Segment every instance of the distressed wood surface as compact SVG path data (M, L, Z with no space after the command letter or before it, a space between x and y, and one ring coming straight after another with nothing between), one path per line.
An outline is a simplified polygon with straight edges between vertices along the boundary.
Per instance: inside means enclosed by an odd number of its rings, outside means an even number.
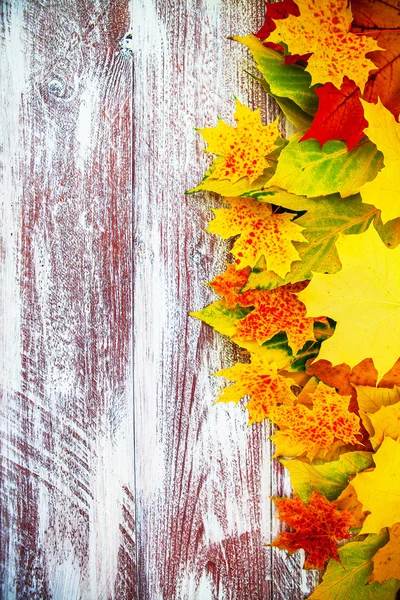
M15 0L1 3L2 110L0 114L3 156L1 263L2 352L1 461L1 598L74 600L78 599L135 598L133 415L131 341L132 307L131 169L131 116L132 64L119 54L119 41L129 28L129 1L79 0Z
M277 465L270 462L271 452L267 425L246 426L246 414L232 405L211 405L221 384L209 375L238 358L235 349L207 327L188 317L188 311L200 309L213 299L213 294L203 284L222 270L228 247L203 230L212 214L209 208L221 202L213 195L185 196L185 191L198 184L211 159L202 153L205 146L193 128L216 125L217 115L232 122L235 95L255 108L260 105L270 121L277 115L274 106L265 104L265 95L243 70L252 66L247 51L225 36L257 31L264 19L263 0L133 0L134 79L135 235L134 267L135 347L135 424L138 548L138 593L140 600L266 600L297 600L305 597L311 581L302 576L299 556L292 558L266 547L278 528L269 496L290 491Z
M246 414L232 405L212 405L221 383L209 375L240 358L236 348L187 315L213 300L211 291L202 284L223 269L229 247L204 231L213 207L221 202L213 195L185 196L185 191L198 183L210 161L194 128L215 124L218 115L232 122L233 94L254 108L261 105L265 119L275 118L276 109L243 70L253 65L246 50L225 37L257 30L264 18L263 0L131 0L134 56L119 52L119 42L129 28L129 0L14 0L1 3L2 73L0 127L2 156L1 253L1 450L0 597L5 599L104 600L299 600L305 597L313 581L301 573L301 556L289 557L266 546L279 530L269 496L291 491L277 464L271 464L267 425L246 426Z

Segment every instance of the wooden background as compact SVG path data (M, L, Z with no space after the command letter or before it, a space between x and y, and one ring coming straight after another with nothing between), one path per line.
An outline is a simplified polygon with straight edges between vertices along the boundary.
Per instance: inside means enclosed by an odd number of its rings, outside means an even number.
M0 586L2 599L106 600L301 600L311 588L312 576L301 573L302 556L291 557L265 546L279 530L269 496L291 491L276 464L271 463L268 425L246 426L246 414L232 405L211 405L221 384L209 374L234 363L238 352L220 336L187 315L213 300L211 291L202 284L222 270L228 247L203 231L219 199L210 195L185 196L184 192L198 183L211 160L193 127L215 126L217 114L232 122L233 94L272 119L277 113L244 70L252 64L246 50L225 37L258 30L264 18L263 0L131 0L70 0L6 0L1 1L1 242L1 461ZM121 50L119 43L132 26L133 57Z

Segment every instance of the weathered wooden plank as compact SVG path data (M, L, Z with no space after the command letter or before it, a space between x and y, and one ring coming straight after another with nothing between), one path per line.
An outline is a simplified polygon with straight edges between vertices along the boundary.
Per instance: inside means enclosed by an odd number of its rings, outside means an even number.
M261 0L133 0L135 71L134 115L135 133L135 298L135 419L138 519L138 587L140 600L256 600L278 598L296 600L303 597L308 585L301 580L299 559L289 560L263 545L272 540L270 493L279 493L283 477L270 462L269 432L264 424L246 428L246 415L233 406L212 405L219 383L210 379L210 373L234 363L235 349L198 322L188 318L188 311L200 309L213 299L211 291L201 285L222 270L228 247L202 231L211 215L209 207L220 202L211 195L184 196L185 191L198 183L211 159L201 153L204 146L192 128L216 125L216 115L232 121L234 93L254 107L260 105L266 110L264 94L243 71L251 64L246 51L225 36L255 31L263 22L264 4ZM268 105L268 118L275 117L275 107Z
M132 311L131 189L131 62L118 53L118 43L129 27L129 1L79 0L1 2L2 88L0 128L3 139L1 318L2 322L1 503L1 597L9 599L135 599L135 579L131 333Z

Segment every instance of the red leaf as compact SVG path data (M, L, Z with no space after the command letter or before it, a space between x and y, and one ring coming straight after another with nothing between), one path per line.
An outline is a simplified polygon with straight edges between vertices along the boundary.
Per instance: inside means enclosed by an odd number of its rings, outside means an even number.
M400 113L400 14L398 0L352 0L351 6L354 19L350 30L355 33L361 33L375 39L382 49L367 54L367 58L373 61L377 68L371 71L364 90L363 98L369 102L376 103L379 97L384 105L397 119Z
M312 125L300 141L307 140L311 138L317 139L322 147L327 141L334 140L344 140L350 151L364 136L363 130L369 125L364 116L363 108L360 100L361 92L354 82L345 76L340 90L330 83L325 84L316 90L319 100L318 110L314 118Z
M351 510L339 510L336 505L330 502L316 490L309 496L309 505L297 497L293 498L273 498L279 511L279 519L286 522L295 531L281 533L278 539L274 541L271 545L287 550L290 554L301 548L306 551L305 569L323 569L326 562L329 558L340 561L338 552L337 541L350 538L349 529L353 524L353 514Z

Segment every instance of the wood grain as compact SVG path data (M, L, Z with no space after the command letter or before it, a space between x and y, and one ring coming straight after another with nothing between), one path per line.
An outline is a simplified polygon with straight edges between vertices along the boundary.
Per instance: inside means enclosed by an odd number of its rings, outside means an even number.
M131 191L131 62L118 54L118 43L130 25L128 1L80 0L37 0L1 3L3 72L1 124L3 153L2 252L2 380L3 393L1 430L2 456L1 597L7 599L65 599L136 598L136 582L134 541L132 364L131 355L132 296Z
M220 202L214 195L185 196L185 191L198 183L210 161L194 128L215 124L217 114L231 121L234 94L254 108L261 105L265 118L272 121L277 110L243 70L252 65L246 50L225 37L257 30L263 19L263 0L132 0L134 60L119 50L119 42L129 27L128 0L18 0L0 3L3 76L0 121L2 158L1 271L1 449L0 598L23 600L266 600L299 600L307 594L313 579L302 575L300 557L290 558L266 546L279 529L269 497L291 491L278 465L272 463L268 426L247 427L245 413L233 406L212 404L220 384L209 375L241 358L236 348L187 315L214 299L203 283L222 270L229 248L204 231L213 207Z
M269 461L271 453L267 425L246 426L246 415L234 406L212 405L219 385L209 374L234 363L237 351L206 326L188 317L188 311L201 308L214 299L211 291L202 284L222 270L228 247L203 231L211 214L209 208L221 202L211 195L185 196L185 191L198 184L211 159L202 153L204 146L193 128L215 125L218 115L232 122L235 95L255 108L260 104L270 120L275 117L275 106L265 104L265 96L244 71L252 64L246 51L225 36L256 31L263 21L264 3L260 0L168 0L133 0L135 81L134 106L135 207L134 294L135 318L135 426L138 551L138 595L141 600L226 600L303 599L311 582L300 575L300 557L290 558L265 546L279 527L272 515L270 495L290 490L279 469Z

